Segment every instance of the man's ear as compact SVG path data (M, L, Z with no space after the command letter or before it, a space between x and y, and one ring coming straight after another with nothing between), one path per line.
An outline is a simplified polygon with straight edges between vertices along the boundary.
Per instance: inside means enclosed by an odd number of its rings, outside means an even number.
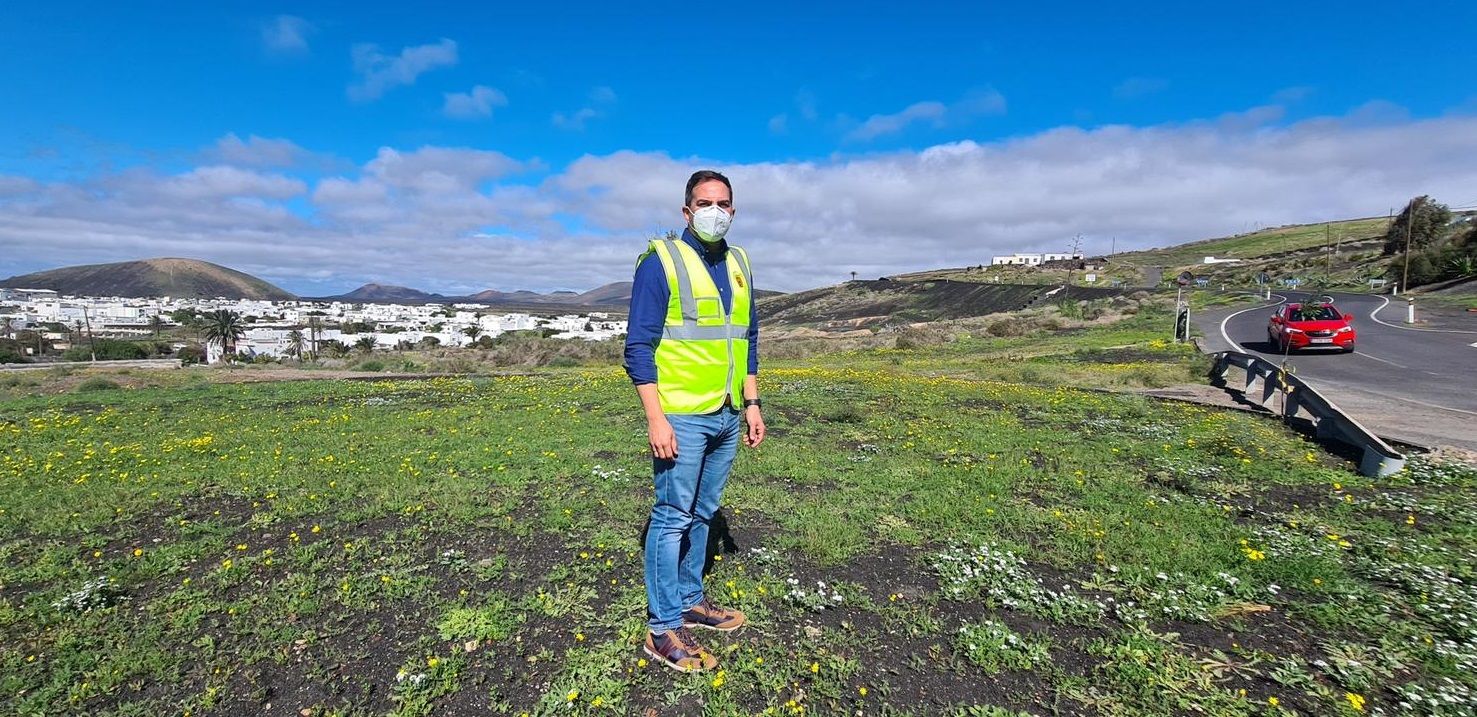
M683 216L686 222L690 224L692 222L693 216L691 209L687 206L682 206L682 212Z

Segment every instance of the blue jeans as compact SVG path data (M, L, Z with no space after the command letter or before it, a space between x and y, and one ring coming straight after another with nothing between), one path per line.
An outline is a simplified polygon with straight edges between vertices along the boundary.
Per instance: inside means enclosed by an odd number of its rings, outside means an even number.
M720 506L721 496L737 451L740 429L739 413L730 406L712 414L667 416L676 436L677 454L676 459L653 459L655 498L646 539L644 559L649 629L656 633L682 626L682 613L703 599L702 573L707 555L709 524Z

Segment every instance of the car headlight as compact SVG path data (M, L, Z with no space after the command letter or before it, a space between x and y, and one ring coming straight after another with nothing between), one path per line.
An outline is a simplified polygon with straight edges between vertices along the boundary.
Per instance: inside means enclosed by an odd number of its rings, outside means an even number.
M1344 333L1353 331L1352 327L1344 326L1337 329L1337 333Z
M1301 334L1305 332L1301 330L1288 326L1284 328L1284 332L1289 333L1294 333Z

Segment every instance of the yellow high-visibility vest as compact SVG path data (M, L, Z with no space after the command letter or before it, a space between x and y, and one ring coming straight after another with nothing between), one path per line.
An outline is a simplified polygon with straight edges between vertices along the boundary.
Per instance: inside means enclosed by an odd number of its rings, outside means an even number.
M751 272L746 252L730 244L724 266L731 290L731 311L725 312L720 294L703 260L691 246L680 240L653 239L636 264L653 252L659 258L667 280L670 295L662 336L655 350L658 392L662 409L666 414L704 414L719 410L727 402L735 408L742 408L742 387L748 364L748 331L751 313Z

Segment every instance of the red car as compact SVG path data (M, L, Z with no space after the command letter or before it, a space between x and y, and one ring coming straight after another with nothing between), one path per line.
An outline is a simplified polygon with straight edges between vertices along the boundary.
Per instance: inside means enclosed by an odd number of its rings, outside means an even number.
M1347 353L1355 350L1357 334L1350 324L1353 315L1340 313L1330 302L1290 303L1280 306L1272 316L1267 327L1269 341L1282 353L1303 349L1337 349Z

